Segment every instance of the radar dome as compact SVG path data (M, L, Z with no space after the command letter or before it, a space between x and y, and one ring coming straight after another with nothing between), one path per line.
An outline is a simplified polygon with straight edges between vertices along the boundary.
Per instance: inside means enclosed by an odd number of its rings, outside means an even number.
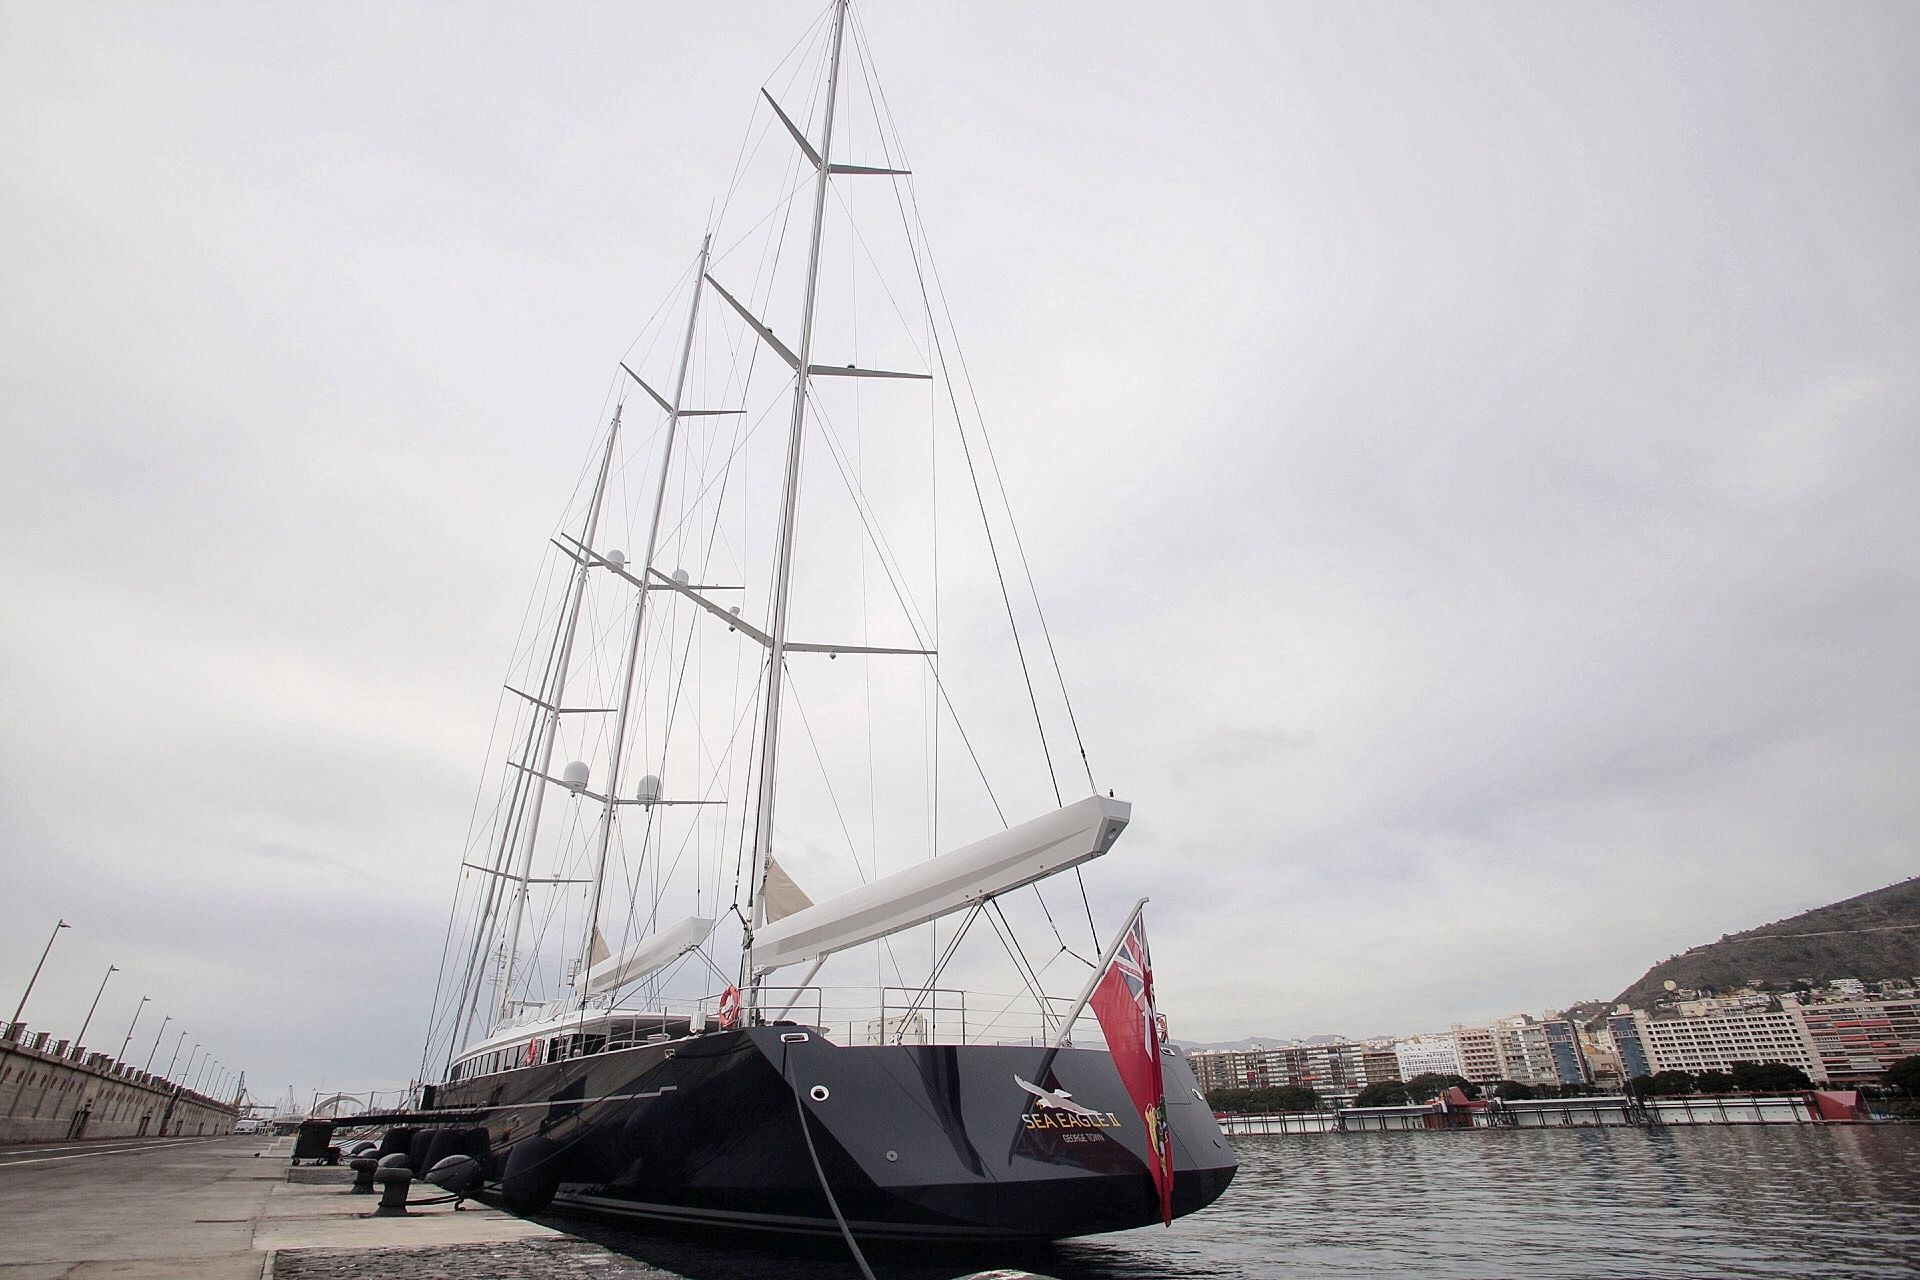
M609 566L617 570L625 567L627 561L624 552L619 549L612 549L605 554L604 559Z
M640 803L649 805L659 800L662 786L661 779L657 775L649 774L640 779L636 789L636 796Z
M562 774L562 783L570 792L579 793L587 786L590 775L589 765L583 761L576 760L566 764Z

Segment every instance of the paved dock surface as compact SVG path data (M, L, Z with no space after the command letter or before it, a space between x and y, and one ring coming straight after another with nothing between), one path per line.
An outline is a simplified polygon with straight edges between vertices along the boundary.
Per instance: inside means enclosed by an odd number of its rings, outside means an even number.
M289 1168L290 1141L256 1137L205 1139L145 1139L0 1148L0 1280L336 1280L404 1274L415 1280L445 1277L593 1276L598 1280L660 1280L672 1274L536 1223L478 1205L421 1207L402 1218L372 1218L375 1197L349 1194L350 1172L342 1168ZM436 1189L416 1184L416 1199L438 1194Z
M773 1244L748 1237L650 1235L575 1219L527 1220L478 1204L417 1206L404 1217L372 1217L375 1196L351 1194L352 1173L344 1167L290 1166L292 1139L234 1137L124 1140L0 1147L0 1280L439 1280L842 1280L857 1273L838 1241ZM947 1280L1012 1259L947 1260L897 1249L871 1259L885 1280ZM438 1188L415 1183L415 1201L439 1196ZM1041 1267L1048 1275L1102 1275Z

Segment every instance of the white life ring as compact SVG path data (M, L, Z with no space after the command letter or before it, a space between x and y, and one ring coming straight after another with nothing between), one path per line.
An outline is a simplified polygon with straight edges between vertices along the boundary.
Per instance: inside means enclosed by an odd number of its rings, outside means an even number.
M732 1028L739 1023L741 1015L741 996L737 986L731 985L720 995L717 1018L718 1026L723 1030Z

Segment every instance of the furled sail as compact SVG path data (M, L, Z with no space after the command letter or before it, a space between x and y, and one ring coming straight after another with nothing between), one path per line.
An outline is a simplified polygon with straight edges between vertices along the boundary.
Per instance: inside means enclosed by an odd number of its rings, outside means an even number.
M819 958L926 922L990 897L1061 872L1107 852L1130 820L1129 803L1095 795L1091 796L763 925L753 936L753 969L756 974Z
M581 981L575 982L582 994L590 996L613 990L645 978L658 971L685 953L702 945L717 925L716 919L690 917L635 944L589 968Z

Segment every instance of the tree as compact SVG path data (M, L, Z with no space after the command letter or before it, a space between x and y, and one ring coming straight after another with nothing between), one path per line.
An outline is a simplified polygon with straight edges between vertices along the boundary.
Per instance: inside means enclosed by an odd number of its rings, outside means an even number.
M1383 1081L1365 1086L1354 1099L1357 1107L1377 1107L1407 1105L1410 1100L1407 1084L1399 1081Z
M1731 1080L1734 1087L1742 1090L1758 1092L1804 1089L1811 1087L1811 1080L1801 1069L1784 1063L1772 1062L1763 1063L1737 1062L1731 1066Z
M1260 1114L1284 1111L1312 1110L1319 1105L1319 1097L1311 1088L1295 1085L1216 1089L1205 1096L1213 1111L1230 1114Z
M1643 1091L1650 1096L1679 1096L1696 1092L1695 1077L1692 1073L1676 1070L1663 1070L1649 1077L1638 1077L1635 1082L1637 1087L1644 1085Z
M1694 1083L1694 1093L1713 1094L1730 1092L1739 1087L1735 1078L1727 1073L1716 1070L1708 1070L1697 1074Z
M1453 1087L1461 1088L1470 1099L1478 1096L1478 1087L1457 1074L1421 1073L1406 1082L1405 1086L1409 1099L1414 1102L1428 1102Z
M1269 1109L1277 1111L1303 1111L1316 1109L1320 1104L1320 1098L1316 1091L1309 1087L1300 1085L1282 1085L1263 1092L1270 1092Z
M1510 1080L1501 1080L1494 1087L1495 1096L1502 1100L1526 1100L1536 1097L1533 1087L1523 1082Z
M1892 1063L1883 1073L1883 1081L1885 1085L1910 1097L1920 1096L1920 1055L1903 1058Z

